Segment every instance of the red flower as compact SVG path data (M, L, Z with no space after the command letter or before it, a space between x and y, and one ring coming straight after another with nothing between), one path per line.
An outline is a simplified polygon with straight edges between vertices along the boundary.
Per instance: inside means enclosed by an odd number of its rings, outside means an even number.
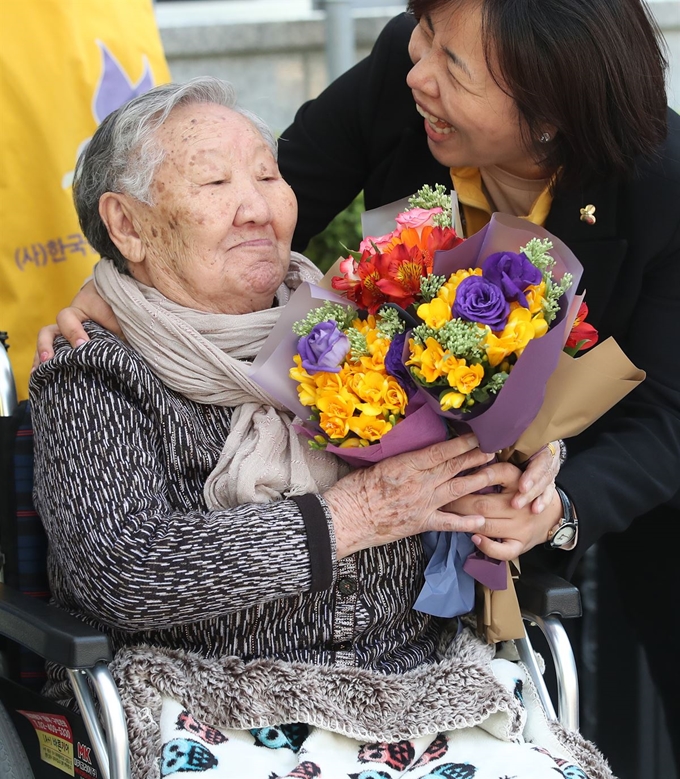
M414 303L419 295L421 278L431 273L435 251L449 249L462 242L453 229L427 226L419 230L405 227L394 240L393 244L376 253L372 247L364 251L360 259L349 266L347 259L341 266L344 275L332 277L333 288L344 292L348 298L374 315L384 303L391 302L405 308Z
M565 344L565 349L568 349L572 355L581 350L590 348L596 344L598 340L598 333L596 329L584 321L588 314L588 308L586 304L582 302L569 335Z

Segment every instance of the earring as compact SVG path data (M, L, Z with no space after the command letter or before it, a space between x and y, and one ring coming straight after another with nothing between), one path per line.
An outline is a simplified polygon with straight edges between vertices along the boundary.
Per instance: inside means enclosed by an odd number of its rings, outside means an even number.
M547 132L543 132L540 137L539 139L540 143L544 143L542 144L548 143L551 139L551 135Z

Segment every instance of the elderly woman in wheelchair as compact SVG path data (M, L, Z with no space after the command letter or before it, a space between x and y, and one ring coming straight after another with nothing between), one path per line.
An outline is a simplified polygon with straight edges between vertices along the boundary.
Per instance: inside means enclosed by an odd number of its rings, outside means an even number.
M53 359L34 371L31 386L36 442L36 504L49 537L51 590L58 605L108 634L115 654L111 667L126 710L134 776L164 776L183 771L208 771L210 776L267 779L271 777L486 777L610 776L607 766L590 744L546 719L522 665L502 658L459 620L442 620L412 609L421 586L426 557L418 535L426 530L462 531L499 539L507 560L545 540L561 509L552 487L555 468L532 471L536 485L517 509L520 472L510 464L491 464L470 434L351 473L330 454L312 450L297 438L290 416L249 379L249 366L295 287L319 273L305 258L289 250L296 217L295 196L277 171L275 139L257 118L237 107L230 87L214 79L197 79L188 84L160 86L111 114L101 125L77 165L73 192L84 234L104 258L95 269L94 282L121 325L123 339L90 322L88 342L72 350L62 340ZM63 673L52 667L46 694L65 701L72 696ZM486 519L477 514L475 492L492 484L501 487L485 500L494 510ZM547 505L539 515L530 506L539 495Z

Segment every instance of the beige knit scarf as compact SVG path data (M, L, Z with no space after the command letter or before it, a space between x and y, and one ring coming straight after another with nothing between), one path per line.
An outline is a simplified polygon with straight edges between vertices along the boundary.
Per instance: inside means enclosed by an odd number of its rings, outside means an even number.
M289 272L276 294L278 306L266 310L237 315L213 314L186 308L166 298L157 290L118 272L110 260L102 259L94 269L94 279L98 292L112 307L127 341L145 360L153 372L171 389L198 403L232 407L231 428L218 463L206 481L204 495L208 508L230 507L249 502L265 503L305 493L322 493L346 472L346 468L332 455L310 449L306 441L298 437L291 424L294 416L249 379L250 365L277 321L292 292L304 281L317 281L320 275L318 269L302 255L292 252Z

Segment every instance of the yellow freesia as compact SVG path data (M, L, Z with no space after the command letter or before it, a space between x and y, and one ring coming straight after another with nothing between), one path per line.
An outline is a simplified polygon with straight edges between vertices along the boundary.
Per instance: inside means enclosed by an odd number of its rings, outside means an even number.
M434 382L443 376L445 376L458 365L459 361L452 355L444 351L443 347L433 337L427 337L425 344L425 348L419 356L419 370L426 382ZM406 364L411 364L410 359Z
M315 386L305 383L298 383L297 390L300 403L304 406L315 406L317 401L317 391Z
M325 413L320 413L319 423L322 429L330 439L343 439L349 432L348 418L335 416Z
M447 411L453 409L459 409L466 399L466 396L457 392L451 391L442 396L440 400L440 406L443 411Z
M451 307L442 299L436 297L429 303L425 303L420 305L417 310L417 314L425 323L429 327L435 329L439 329L452 318Z
M423 376L427 382L433 382L445 375L445 371L443 369L443 365L445 361L445 354L443 349L439 343L433 338L426 339L426 348L423 354L420 369Z
M338 417L344 419L349 419L353 414L356 407L356 401L345 387L338 392L328 394L317 398L317 406L322 413L332 417Z
M381 416L378 417L363 414L351 418L348 424L351 431L361 438L370 441L377 441L388 432L392 429L393 425Z
M543 305L545 298L545 281L541 281L540 285L533 285L529 286L525 293L528 305L528 309L531 314L541 313L543 309Z
M449 372L448 377L449 385L460 393L467 395L471 393L481 382L484 376L484 370L483 366L479 364L467 365L464 362L457 366L454 370Z
M320 372L313 377L319 395L332 394L340 392L344 388L344 383L340 373Z
M293 359L297 367L289 369L289 376L296 381L301 382L309 382L313 383L314 379L302 366L302 359L299 354L295 354Z
M360 332L365 335L367 334L369 330L373 330L376 329L376 320L374 315L370 314L365 320L358 318L352 321L352 327Z
M353 390L364 403L374 404L379 407L384 394L386 382L386 376L376 371L367 371L363 374L355 374L355 380L351 386Z
M357 448L364 447L370 445L368 441L355 437L349 437L341 443L339 445L340 448Z
M360 361L362 366L367 370L384 371L384 365L385 357L389 349L390 344L389 340L378 336L377 331L373 331L367 335L367 343L369 354L361 357ZM375 337L371 337L371 333L375 333Z
M386 382L383 396L384 400L385 408L389 411L395 414L404 415L408 401L408 396L400 384L393 377L389 377Z
M299 397L300 403L305 406L313 406L316 404L317 390L314 379L301 365L302 360L300 356L296 354L293 358L297 367L289 369L289 376L298 383L297 390Z
M520 306L511 311L505 328L498 336L489 331L485 340L485 346L489 363L495 367L511 354L521 355L528 342L536 336L537 330L543 330L542 335L545 331L540 324L536 327L529 310ZM545 320L541 321L545 324Z
M422 359L422 355L425 349L424 345L419 343L414 339L409 339L409 346L410 358L406 361L406 365L420 366Z
M549 328L548 324L545 319L542 312L532 317L532 324L533 324L535 333L534 338L539 338L546 334Z

